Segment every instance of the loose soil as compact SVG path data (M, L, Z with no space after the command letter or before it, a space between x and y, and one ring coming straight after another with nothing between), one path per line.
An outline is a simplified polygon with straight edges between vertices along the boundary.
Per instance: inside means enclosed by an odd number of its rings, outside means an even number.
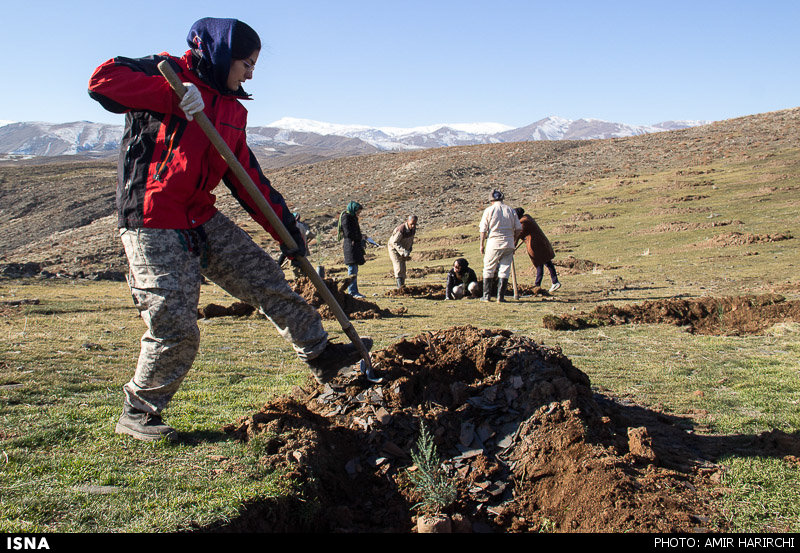
M270 499L247 505L234 520L198 531L327 532L414 532L419 513L415 508L421 497L408 476L422 424L433 437L443 469L456 485L458 498L445 510L455 532L691 532L724 529L724 520L711 505L723 473L712 459L723 450L735 450L733 439L700 437L690 432L692 421L625 403L592 391L589 378L559 351L507 331L466 326L425 333L373 353L373 365L386 382L370 386L355 369L323 387L312 381L268 403L256 413L225 426L224 431L262 451L260 462L267 469L285 470L300 499ZM749 445L776 455L795 455L799 443L795 436L769 436Z
M419 268L407 268L406 273L407 278L421 278L430 274L444 274L448 272L450 268L449 266L438 266L432 267L427 266ZM394 272L392 270L386 274L386 278L394 279Z
M383 309L376 304L360 298L356 298L347 293L346 290L353 278L345 278L340 280L324 279L325 283L342 309L349 318L355 320L372 319L393 316L400 316L407 312L407 308ZM309 304L317 308L323 319L335 319L335 315L319 294L313 283L307 277L302 277L295 280L292 284L294 291L304 298Z
M655 300L619 307L609 304L600 306L591 312L560 316L548 315L543 318L543 325L550 330L570 330L624 324L669 324L686 327L690 333L714 335L740 335L761 333L778 323L791 322L800 322L800 301L786 301L783 296L774 294L732 297Z
M337 302L349 319L358 320L379 318L389 316L400 316L407 312L407 308L383 309L374 303L358 298L354 298L345 291L352 280L347 278L342 280L323 279L328 288L332 293ZM294 291L304 298L311 305L317 309L323 319L332 320L335 316L328 305L323 300L313 283L308 278L302 277L290 283ZM211 318L228 316L241 317L256 314L256 308L246 303L240 302L235 302L228 306L223 306L212 303L198 308L198 317L207 319Z
M211 303L198 308L198 318L208 319L211 318L231 316L238 317L249 316L255 312L255 308L247 303L241 302L235 302L228 306L222 306L218 304Z
M386 295L390 297L412 297L418 299L445 300L446 288L442 285L405 285L400 288L394 288L387 291ZM551 296L547 289L538 286L518 284L517 291L519 297L544 296ZM506 295L509 299L513 297L513 285L509 284ZM478 296L482 295L482 281L479 281L480 289L479 287ZM463 299L475 299L468 296Z
M641 231L641 234L655 234L673 232L679 232L704 229L714 228L731 225L732 224L742 224L742 221L717 221L705 223L689 223L681 221L673 221L675 222L662 223L649 230Z
M456 243L468 243L472 241L477 241L478 237L477 233L473 235L462 234L449 237L421 237L414 240L415 245L424 244L431 246L447 246Z
M393 288L386 291L386 295L390 297L411 297L420 299L445 300L445 286L441 285L405 285L399 288Z
M793 235L789 233L758 234L735 232L731 232L726 234L716 236L698 244L694 247L702 248L706 247L711 248L719 248L731 246L737 246L761 243L767 243L793 239Z
M462 257L463 253L453 249L438 249L429 251L415 252L412 254L414 261L428 261Z

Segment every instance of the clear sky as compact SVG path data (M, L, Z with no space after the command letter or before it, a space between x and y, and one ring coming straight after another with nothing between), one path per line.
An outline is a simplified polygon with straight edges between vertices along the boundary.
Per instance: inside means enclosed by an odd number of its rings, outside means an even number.
M166 51L180 56L187 48L185 37L194 21L205 16L239 18L258 31L264 44L253 79L245 87L255 99L247 103L250 125L264 125L286 116L332 123L406 127L445 123L497 122L518 128L549 116L588 118L643 125L678 119L718 120L800 106L800 0L575 0L278 0L178 1L0 0L0 50L2 54L0 86L0 120L63 122L82 120L122 124L124 117L106 112L86 95L87 80L96 66L115 55L138 57Z

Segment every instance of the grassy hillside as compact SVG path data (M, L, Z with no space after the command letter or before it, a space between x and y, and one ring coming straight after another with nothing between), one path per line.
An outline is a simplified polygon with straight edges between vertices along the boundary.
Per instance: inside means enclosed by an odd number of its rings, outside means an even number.
M385 249L375 250L360 274L360 287L369 300L386 309L406 308L406 315L353 321L359 333L373 337L376 351L396 343L403 337L459 325L508 329L560 350L590 377L593 390L665 415L680 417L723 469L721 478L709 491L724 516L707 522L709 528L757 531L800 531L800 445L799 321L788 317L755 334L691 334L683 327L667 324L621 324L568 331L547 330L542 318L587 313L606 304L621 306L662 299L779 294L788 302L800 299L798 238L800 174L800 148L796 139L798 109L722 125L632 139L569 144L519 144L371 156L278 171L271 178L325 225L311 259L331 272L342 267L330 220L349 198L366 203L364 228L383 242L405 212L420 212L421 228L411 265L410 286L443 287L445 268L462 255L480 272L476 225L489 188L503 186L509 203L526 208L554 242L563 288L553 295L527 295L503 305L469 300L448 302L391 293L393 278ZM132 306L126 284L69 279L3 279L0 284L3 339L0 343L0 529L9 532L164 531L225 524L249 505L268 498L293 497L302 492L262 463L264 443L235 441L220 429L305 381L308 373L266 320L256 317L203 319L201 349L193 369L164 417L183 435L179 444L143 444L113 435L124 383L131 376L143 327ZM72 243L62 233L6 258L6 262L37 253L66 260L76 256L47 249L46 243ZM515 261L519 285L528 291L533 280L528 259L520 250ZM200 305L235 301L211 283L204 287ZM783 441L771 456L748 446L778 435ZM308 517L316 505L309 500L286 516ZM346 341L335 321L324 321L330 333ZM12 169L2 168L0 185L7 188ZM267 245L264 234L246 222L246 227Z

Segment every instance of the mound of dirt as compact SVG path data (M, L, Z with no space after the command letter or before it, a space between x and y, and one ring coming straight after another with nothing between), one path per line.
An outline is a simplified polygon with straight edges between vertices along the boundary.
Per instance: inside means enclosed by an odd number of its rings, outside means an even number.
M419 252L415 252L412 254L415 261L429 261L461 257L464 253L453 249L437 249L439 250L434 250Z
M415 244L425 244L429 246L448 246L457 243L467 243L478 239L478 235L459 234L451 237L421 237L415 238Z
M689 332L700 334L727 335L757 334L776 324L783 322L800 322L800 301L786 301L783 296L774 294L713 298L673 299L646 301L641 304L632 304L622 307L610 305L601 305L591 312L560 316L548 315L543 318L543 325L550 330L570 330L624 324L669 324L688 327Z
M786 240L793 239L793 235L789 233L763 234L758 234L735 232L731 232L726 234L716 236L694 246L699 247L722 247L748 245L752 244L776 242Z
M611 269L614 267L605 267L598 263L588 260L578 259L571 255L561 259L554 260L554 264L559 267L561 272L565 274L577 274L589 272L598 269Z
M702 229L708 229L731 225L732 224L742 224L742 222L737 220L738 221L716 221L704 223L689 223L681 221L662 223L648 230L641 231L641 234L654 234L676 232L681 232Z
M359 298L355 298L345 291L351 282L353 278L346 278L341 280L324 279L325 283L342 309L349 318L355 320L372 319L390 316L402 316L406 311L405 307L392 310L384 309L373 303ZM323 319L335 319L335 316L319 294L314 285L308 278L303 277L294 281L292 285L294 291L304 298L309 304L317 308Z
M528 285L522 284L518 284L517 290L519 297L527 297L536 296L551 297L552 295L547 289L540 286Z
M285 470L300 497L315 498L315 511L300 500L270 500L248 505L236 519L203 531L414 532L420 493L410 482L411 452L415 450L422 424L433 437L442 466L458 490L455 501L444 511L453 519L456 532L587 531L684 532L702 530L716 515L707 504L708 478L716 469L696 462L675 437L685 436L672 420L650 416L646 421L613 401L592 393L589 378L558 350L503 330L488 330L468 326L421 334L373 354L375 368L387 379L382 385L370 385L356 374L341 375L330 385L297 387L290 396L271 401L258 412L224 427L234 437L260 446L263 467Z
M206 319L220 317L231 316L238 317L249 316L255 312L255 308L247 303L241 302L235 302L227 307L212 303L206 305L198 308L198 318Z
M568 224L558 225L552 228L549 232L555 235L559 235L583 232L598 232L600 231L614 228L615 227L606 225L590 226L583 226L569 222Z
M408 310L401 308L390 310L382 309L375 304L359 298L354 298L345 291L351 280L347 279L339 281L331 279L324 279L324 281L347 316L351 319L372 319L387 316L401 316ZM224 306L212 303L198 308L198 318L205 319L230 316L235 317L249 316L256 311L255 307L243 302L235 302L228 306ZM328 305L324 303L315 286L308 278L302 277L292 283L293 290L300 295L311 305L317 308L323 319L334 319L335 316Z
M406 275L409 278L421 278L430 274L443 274L449 272L449 266L440 266L432 267L426 266L421 268L407 268ZM388 278L394 279L394 272L390 272L385 275Z
M386 295L392 297L411 297L421 299L440 300L444 300L446 291L445 286L439 285L405 285L400 288L394 288L387 291ZM519 297L543 296L547 297L551 296L547 289L537 286L518 284L517 291ZM509 286L507 293L507 298L513 297L513 287ZM482 281L481 279L478 295L482 294Z
M405 285L399 288L394 288L387 290L386 295L392 297L411 297L425 299L440 300L444 300L445 296L445 287L442 285Z

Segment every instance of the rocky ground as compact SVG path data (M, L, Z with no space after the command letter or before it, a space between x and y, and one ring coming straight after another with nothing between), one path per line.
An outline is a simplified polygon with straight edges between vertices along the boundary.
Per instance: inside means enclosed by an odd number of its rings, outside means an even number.
M688 331L698 334L739 335L758 333L776 324L787 322L800 322L800 301L786 301L782 295L769 294L760 296L714 297L657 300L617 307L610 304L598 306L592 312L561 316L547 315L543 318L544 327L554 330L570 330L622 324L669 324L686 327Z
M298 493L288 498L248 503L237 518L197 531L416 531L424 490L413 484L414 460L422 425L431 433L447 477L456 484L456 498L442 509L454 532L531 531L694 532L725 528L725 520L712 506L722 470L714 463L722 452L781 457L795 463L800 456L798 437L776 431L753 437L695 435L691 420L636 406L592 390L589 378L559 351L510 332L466 326L428 332L373 353L374 366L387 380L371 385L354 370L322 387L311 381L225 428L234 438L259 445L263 466L285 469ZM668 133L602 141L513 143L365 156L276 170L269 176L294 209L299 209L314 226L320 250L339 247L333 236L337 215L351 198L366 206L361 228L384 243L392 228L408 213L418 214L423 230L474 222L495 187L503 189L510 204L530 208L530 198L558 196L563 185L606 176L619 178L645 171L681 171L722 158L746 160L798 145L800 108ZM113 216L114 164L61 160L45 166L34 162L0 166L0 275L8 277L124 279L125 264ZM798 306L777 295L728 298L674 299L621 307L600 306L594 311L544 320L555 330L612 324L670 322L700 333L758 333L758 323L798 319ZM403 316L343 293L346 279L326 281L350 319ZM697 243L698 248L789 239L789 234L753 235L737 232L734 221L724 221L733 228L710 243ZM454 257L465 236L431 244L421 261ZM445 290L438 286L408 286L387 293L441 301ZM199 316L248 316L252 306L201 306ZM559 256L560 274L602 268L592 261ZM309 282L299 278L294 289L330 318ZM240 220L246 220L228 195L220 194L220 207ZM520 286L519 294L547 296L547 291ZM221 460L222 470L238 471L237 459ZM572 214L566 225L585 220L586 214ZM674 212L688 207L664 206Z
M725 529L725 518L714 505L724 470L714 462L723 454L777 456L791 463L800 463L800 439L777 430L754 437L695 434L691 419L637 406L603 392L593 393L589 378L558 350L504 330L488 330L468 326L428 332L373 353L373 369L386 380L376 385L366 382L355 367L325 386L311 381L224 428L238 440L259 442L264 466L285 469L298 491L297 499L259 502L248 506L235 520L197 531L229 531L420 532L424 531L483 532L577 531L582 532L698 532ZM751 334L780 322L800 321L800 306L776 294L759 296L657 300L622 307L600 306L591 313L545 317L544 324L555 331L615 324L675 324L697 334ZM432 435L444 474L456 489L455 498L438 512L447 525L432 527L420 502L427 496L411 478L418 469L411 455L420 448L421 424ZM443 287L406 286L386 294L443 301ZM364 299L342 304L350 316L393 317ZM301 279L294 288L315 305L322 302L309 282ZM318 511L303 511L303 497L315 498ZM234 305L228 315L247 315ZM327 281L333 292L338 282ZM237 470L233 462L225 470Z
M236 519L200 531L233 531L416 532L425 512L417 506L425 489L412 484L412 452L419 451L421 424L431 434L446 477L456 485L455 499L441 510L451 532L518 532L541 531L617 532L701 532L725 527L724 518L711 505L723 473L714 461L724 450L797 459L800 452L797 436L769 432L750 440L694 434L690 420L632 405L591 391L589 378L556 349L549 348L507 331L479 329L467 326L425 333L374 353L374 367L387 381L370 385L354 370L326 385L306 384L224 429L239 440L260 442L263 465L285 469L302 497L316 498L318 509L297 517L303 499L259 502L248 506Z
M385 244L392 229L410 212L418 215L422 232L474 222L487 203L492 188L502 188L510 205L522 206L535 217L534 197L556 196L564 186L609 175L623 180L640 172L673 170L684 172L719 159L757 160L783 148L794 148L800 140L800 108L733 119L691 129L609 140L506 143L360 156L272 170L267 174L289 205L311 224L317 235L319 251L336 250L335 228L338 215L350 199L365 205L361 223L364 233ZM0 264L34 262L50 273L69 275L125 270L124 255L117 235L114 202L116 165L114 161L85 161L61 158L44 163L40 160L0 163ZM249 220L224 187L218 187L220 209L246 225ZM264 245L277 251L271 240ZM731 236L730 240L751 238ZM577 222L582 214L572 214Z

